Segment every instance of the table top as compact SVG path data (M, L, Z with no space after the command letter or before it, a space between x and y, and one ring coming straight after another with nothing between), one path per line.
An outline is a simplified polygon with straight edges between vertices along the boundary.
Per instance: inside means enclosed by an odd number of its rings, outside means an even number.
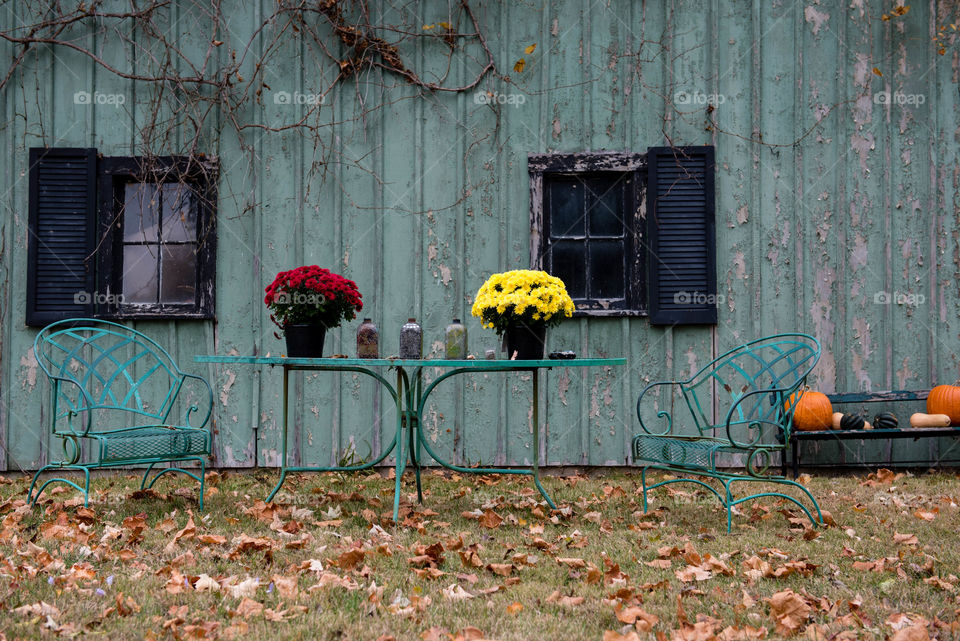
M609 366L625 365L626 361L623 357L611 358L540 359L536 360L497 360L479 359L473 360L362 358L293 358L272 356L196 355L194 361L200 363L275 365L326 368L349 367L426 367L457 368L483 370L508 368L513 369L527 369L561 367Z

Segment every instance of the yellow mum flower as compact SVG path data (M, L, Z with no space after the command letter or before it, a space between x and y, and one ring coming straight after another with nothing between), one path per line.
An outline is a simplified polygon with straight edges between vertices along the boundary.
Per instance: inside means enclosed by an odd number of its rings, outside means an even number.
M477 292L471 311L472 315L481 318L482 324L501 333L513 322L525 322L534 324L557 325L563 317L572 317L575 306L561 280L542 271L532 270L513 270L507 272L492 274Z

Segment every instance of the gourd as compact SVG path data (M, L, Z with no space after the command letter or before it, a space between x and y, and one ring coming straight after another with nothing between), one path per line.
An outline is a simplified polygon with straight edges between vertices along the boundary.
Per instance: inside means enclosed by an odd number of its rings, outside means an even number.
M793 424L796 429L802 431L816 431L825 430L831 428L832 406L828 397L820 392L812 391L807 388L801 392L796 392L790 396L785 408L787 411L794 404ZM795 398L799 395L799 399Z
M951 425L951 419L949 415L943 414L933 414L915 413L910 418L910 423L912 427L945 427Z
M947 415L950 419L952 425L960 425L960 387L953 385L940 385L933 388L930 392L927 399L927 413L931 415Z
M844 416L843 412L835 412L832 416L832 430L841 430L841 421Z
M875 428L880 429L896 429L898 426L898 419L892 412L884 412L876 415L873 422Z
M866 422L862 416L858 414L844 414L840 422L840 426L842 430L859 430L865 428Z

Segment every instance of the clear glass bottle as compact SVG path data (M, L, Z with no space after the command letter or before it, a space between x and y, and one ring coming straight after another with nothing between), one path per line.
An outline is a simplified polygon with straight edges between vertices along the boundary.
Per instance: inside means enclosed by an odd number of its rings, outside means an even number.
M357 358L379 358L379 332L371 318L364 318L362 323L357 331Z
M446 359L455 360L463 360L467 358L467 328L461 323L460 319L455 318L451 324L446 327L445 334L445 355Z
M407 323L402 326L400 334L399 349L399 357L402 359L418 359L422 358L422 327L416 322L415 318L409 318Z

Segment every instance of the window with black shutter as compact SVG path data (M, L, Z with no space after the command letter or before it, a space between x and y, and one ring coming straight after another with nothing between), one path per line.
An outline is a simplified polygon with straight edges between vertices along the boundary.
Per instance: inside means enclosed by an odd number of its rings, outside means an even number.
M531 191L531 264L563 279L578 309L577 316L649 316L652 324L712 324L717 323L714 226L713 147L650 148L646 154L611 152L563 154L532 154L528 157Z
M215 255L215 163L205 158L170 157L148 158L97 157L95 149L30 149L30 218L27 325L41 326L70 317L190 319L214 317Z

